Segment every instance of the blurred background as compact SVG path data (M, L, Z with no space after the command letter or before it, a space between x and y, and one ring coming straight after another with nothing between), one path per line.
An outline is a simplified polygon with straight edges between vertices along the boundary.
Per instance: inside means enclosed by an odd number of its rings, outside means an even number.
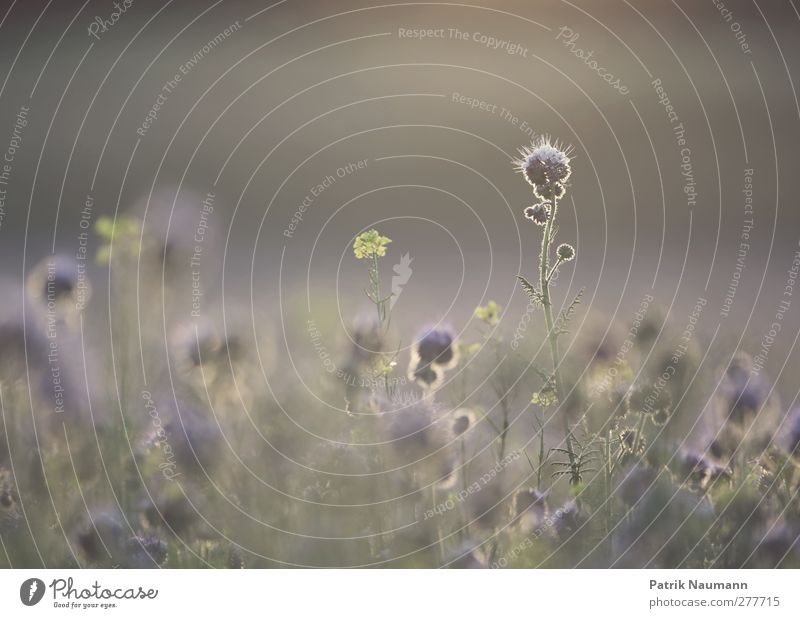
M139 201L166 189L147 217L168 215L170 197L215 192L216 208L208 225L223 245L203 266L220 270L224 253L228 295L249 295L251 266L256 265L252 289L267 314L274 310L282 261L286 294L313 283L315 297L351 296L359 285L351 271L360 265L340 259L357 230L381 223L398 253L410 253L417 268L403 301L430 315L451 308L453 320L462 321L484 295L525 304L512 278L535 261L537 247L519 214L530 198L526 185L516 181L509 160L530 138L525 129L551 135L574 147L575 172L562 229L580 245L573 285L586 285L591 306L609 314L624 311L654 284L658 300L683 312L701 294L710 299L715 319L733 273L744 215L744 168L754 169L754 230L736 301L722 327L760 339L762 319L769 319L798 239L793 147L798 138L798 105L792 79L798 18L791 3L729 2L730 22L713 3L613 2L501 2L490 6L303 2L281 3L135 2L99 40L86 32L95 17L110 19L114 4L16 3L3 11L3 90L0 103L9 141L21 105L30 108L8 188L2 227L3 274L16 278L51 249L73 254L86 195L94 198L93 217L128 211ZM686 133L697 196L695 206L687 205L680 150L651 81L660 79ZM291 239L282 234L310 189L342 166L365 159L369 168L343 177L313 202ZM166 98L144 138L136 134L165 86L199 50L202 56ZM572 52L588 52L630 92L623 96ZM399 29L441 30L444 38L401 38ZM242 26L204 55L201 48L236 21ZM452 101L454 93L484 102L493 112ZM193 235L191 221L170 226L170 236ZM217 279L203 283L207 299L221 295ZM558 35L564 26L580 36L568 47ZM523 48L511 55L482 36ZM467 40L451 37L451 29L467 32Z

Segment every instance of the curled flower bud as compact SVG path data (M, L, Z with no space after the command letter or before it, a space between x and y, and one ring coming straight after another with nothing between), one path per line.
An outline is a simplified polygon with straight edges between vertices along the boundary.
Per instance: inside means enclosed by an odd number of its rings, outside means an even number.
M566 243L561 243L557 248L557 255L560 260L565 262L572 260L575 256L575 249L570 245Z
M545 225L549 218L549 204L543 202L527 207L524 212L525 217L539 225Z

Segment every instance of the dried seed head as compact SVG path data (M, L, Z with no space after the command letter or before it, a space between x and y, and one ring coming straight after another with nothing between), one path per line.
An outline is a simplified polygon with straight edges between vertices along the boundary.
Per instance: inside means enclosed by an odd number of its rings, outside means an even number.
M557 248L557 255L560 260L565 262L574 259L575 255L575 249L570 245L566 243L561 243Z

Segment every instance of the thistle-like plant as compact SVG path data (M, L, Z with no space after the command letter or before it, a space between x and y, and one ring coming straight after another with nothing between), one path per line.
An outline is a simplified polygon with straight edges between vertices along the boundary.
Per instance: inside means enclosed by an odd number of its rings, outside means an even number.
M575 258L575 250L571 245L563 243L558 246L551 262L551 248L557 233L558 200L564 195L571 172L569 148L565 148L545 137L541 137L520 151L520 157L513 162L531 186L538 201L524 210L524 216L543 229L538 267L538 287L520 275L518 279L528 296L542 308L552 360L552 373L545 382L544 388L533 396L533 403L544 406L563 402L564 390L560 370L559 336L565 332L565 327L582 295L582 290L566 311L562 312L558 320L554 320L550 290L551 283L562 264ZM564 414L566 451L571 467L577 464L569 421Z

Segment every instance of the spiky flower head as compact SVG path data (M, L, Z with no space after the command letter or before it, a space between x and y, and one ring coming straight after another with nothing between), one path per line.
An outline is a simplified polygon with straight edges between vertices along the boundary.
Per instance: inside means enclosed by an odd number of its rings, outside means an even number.
M417 383L424 388L431 389L435 389L441 382L443 378L443 374L442 370L430 364L412 360L409 370L409 378Z
M528 182L537 190L555 190L555 184L563 185L569 178L571 171L568 153L569 149L563 147L556 143L551 142L549 138L543 136L533 141L531 145L520 149L520 157L514 161L518 169L525 177ZM563 192L563 186L560 190Z
M462 436L475 422L475 416L473 412L467 409L462 408L455 411L451 427L452 432L454 436Z
M619 438L619 446L624 453L633 453L635 448L637 445L637 434L636 430L627 427L620 430L618 440Z
M358 259L381 257L386 255L386 246L393 241L387 237L383 236L375 229L370 230L362 233L356 237L353 247L355 256Z
M549 203L543 202L527 207L524 212L525 217L529 219L538 225L545 225L549 218L550 209L549 208Z
M566 243L561 243L557 248L557 255L559 259L564 262L572 260L575 256L575 249L570 245Z
M417 340L414 347L414 353L422 363L444 366L448 366L453 362L455 355L455 335L451 329L447 327L439 327L435 328L425 329Z
M87 277L80 275L78 262L70 256L56 255L43 259L28 275L26 283L28 294L40 307L48 307L56 310L59 320L67 318L88 300L90 295L90 287Z

